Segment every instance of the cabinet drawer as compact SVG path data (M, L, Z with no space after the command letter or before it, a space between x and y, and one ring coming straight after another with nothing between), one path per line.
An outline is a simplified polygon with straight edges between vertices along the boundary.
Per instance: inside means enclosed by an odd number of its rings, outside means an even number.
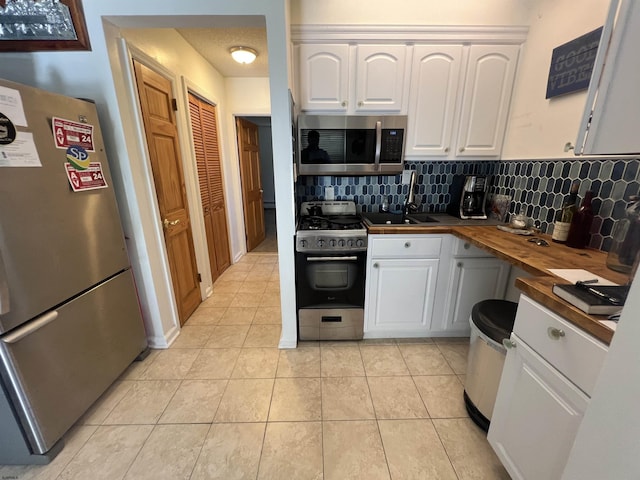
M491 257L494 256L490 253L473 245L469 242L459 238L455 238L453 245L453 256L458 257Z
M403 258L438 258L440 254L442 240L442 236L400 236L388 235L381 238L370 238L369 249L369 254L374 257Z
M514 331L520 338L589 396L591 395L608 350L606 346L588 334L526 296L521 295L514 327Z

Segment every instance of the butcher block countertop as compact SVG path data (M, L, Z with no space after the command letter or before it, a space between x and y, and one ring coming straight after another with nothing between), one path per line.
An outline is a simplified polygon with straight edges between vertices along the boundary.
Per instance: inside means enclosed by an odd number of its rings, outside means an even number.
M515 285L524 293L541 304L565 318L603 342L609 345L614 331L598 321L606 319L606 316L588 315L553 294L552 289L554 283L566 283L566 280L554 276L548 269L583 269L619 284L628 282L628 276L606 268L607 252L591 249L574 249L551 241L550 235L539 234L535 236L545 239L549 243L548 247L538 246L528 240L530 236L517 235L499 230L495 225L440 225L436 226L418 225L389 226L369 226L369 233L378 234L427 234L450 233L480 248L521 268L534 276L530 278L518 278Z

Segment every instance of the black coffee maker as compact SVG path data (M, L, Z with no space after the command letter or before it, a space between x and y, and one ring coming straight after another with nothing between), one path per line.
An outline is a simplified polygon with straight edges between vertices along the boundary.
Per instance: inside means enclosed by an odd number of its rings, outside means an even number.
M451 201L447 209L447 213L462 219L487 219L486 210L485 211L488 188L488 180L486 176L474 175L458 175L454 177L453 182L450 188Z

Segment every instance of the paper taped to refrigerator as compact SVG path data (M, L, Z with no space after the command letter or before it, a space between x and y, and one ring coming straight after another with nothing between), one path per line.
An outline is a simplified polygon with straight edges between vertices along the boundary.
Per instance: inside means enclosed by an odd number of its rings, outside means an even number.
M37 151L32 133L28 132L17 132L15 141L7 145L0 145L0 167L41 167L42 165Z

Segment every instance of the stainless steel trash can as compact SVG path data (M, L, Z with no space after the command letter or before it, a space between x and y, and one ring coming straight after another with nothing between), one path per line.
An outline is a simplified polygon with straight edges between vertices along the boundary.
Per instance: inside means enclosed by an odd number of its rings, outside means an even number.
M513 328L517 307L517 303L504 300L483 300L474 305L470 319L471 331L464 395L464 399L467 410L473 421L487 432L489 427L506 354L506 350L502 344L502 339L509 338Z

